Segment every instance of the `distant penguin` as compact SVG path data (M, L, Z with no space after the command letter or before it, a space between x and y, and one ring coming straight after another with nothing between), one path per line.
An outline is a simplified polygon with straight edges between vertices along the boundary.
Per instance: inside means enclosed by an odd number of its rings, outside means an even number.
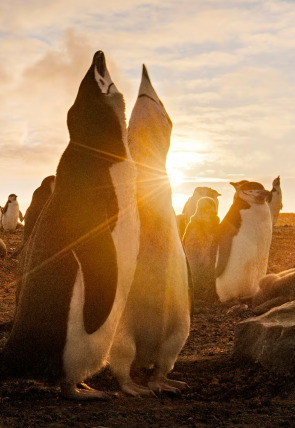
M186 385L182 382L168 380L166 376L173 368L175 361L189 335L190 317L188 281L188 270L185 256L178 233L175 215L173 210L171 189L165 166L166 158L169 148L172 123L163 105L152 86L145 66L143 66L142 78L136 103L133 109L129 125L128 140L131 154L137 165L137 197L140 219L140 246L135 276L124 312L115 335L109 358L110 366L125 393L133 395L146 395L164 391L175 393ZM146 388L135 383L130 374L131 366L138 368L152 368L153 372Z
M123 98L112 81L107 69L103 52L98 51L95 55L91 66L81 83L75 102L68 112L68 123L70 141L60 160L57 170L54 192L37 220L26 250L23 281L12 332L3 353L4 373L18 376L59 382L63 396L73 399L106 398L106 394L92 389L78 389L76 385L99 370L106 361L117 325L124 308L135 271L139 245L139 220L136 199L136 170L128 149Z
M190 220L190 218L195 212L198 200L202 197L206 197L205 196L213 198L216 204L218 211L219 202L218 198L221 194L219 193L215 190L211 188L207 187L196 187L193 194L187 201L184 206L182 213L185 217L186 226Z
M55 178L54 174L45 178L44 178L39 187L35 190L33 194L31 203L26 212L24 218L24 236L23 243L25 244L31 233L38 217L48 199L51 195L54 188Z
M5 259L7 255L7 248L3 240L1 238L0 241L0 259Z
M207 197L203 197L198 200L196 210L193 216L191 216L190 221L187 226L183 238L183 244L190 267L193 282L194 292L196 303L200 297L212 300L216 299L215 282L216 243L216 234L218 225L220 220L217 214L217 208L214 199Z
M268 204L270 209L272 220L272 224L275 225L277 221L279 214L279 213L283 206L282 203L282 192L280 184L280 176L278 176L278 177L274 179L272 184L273 186L267 199Z
M269 194L260 183L254 182L246 182L239 187L237 191L237 196L234 200L232 205L223 220L220 224L218 232L218 251L216 271L216 287L217 293L221 302L226 302L231 300L252 298L259 289L259 281L266 274L272 233L272 229L270 211L266 202L266 198Z
M2 210L2 216L1 220L3 229L6 231L14 231L16 228L18 224L18 220L22 221L23 219L22 213L21 213L17 199L17 195L13 194L9 194L6 204Z

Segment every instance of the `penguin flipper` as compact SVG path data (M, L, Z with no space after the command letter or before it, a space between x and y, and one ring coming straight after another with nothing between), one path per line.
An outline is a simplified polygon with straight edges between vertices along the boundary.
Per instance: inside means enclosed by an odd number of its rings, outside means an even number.
M217 240L218 246L218 252L217 261L215 269L215 274L217 278L223 273L227 265L229 258L231 250L232 242L233 238L237 233L237 228L233 224L228 221L222 223L220 226L220 231L219 231Z
M92 334L104 323L111 311L114 301L116 292L118 273L116 267L116 254L114 245L110 233L106 232L104 238L100 236L87 241L80 247L74 250L75 255L79 262L82 271L84 284L84 306L83 310L84 326L87 333Z

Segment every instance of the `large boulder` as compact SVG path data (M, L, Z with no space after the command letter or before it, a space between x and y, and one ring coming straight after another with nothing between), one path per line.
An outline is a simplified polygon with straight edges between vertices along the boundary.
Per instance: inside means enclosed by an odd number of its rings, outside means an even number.
M295 364L295 300L278 307L273 308L268 312L260 316L247 319L237 324L235 333L234 356L240 360L250 360L274 371L280 373L288 374L290 373L294 374Z

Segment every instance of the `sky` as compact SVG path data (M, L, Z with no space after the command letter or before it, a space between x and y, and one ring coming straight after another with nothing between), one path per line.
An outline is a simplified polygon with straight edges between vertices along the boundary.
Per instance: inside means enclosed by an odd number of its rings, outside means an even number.
M10 193L17 193L21 209L25 211L31 200L32 194L44 177L55 173L59 159L69 140L66 118L67 112L73 103L80 83L90 65L95 51L103 49L112 79L125 98L127 123L137 96L143 62L147 67L151 80L173 123L171 142L167 162L173 193L173 202L176 213L180 213L185 202L196 186L209 186L221 192L219 211L221 219L231 205L234 191L229 182L246 179L260 182L270 191L274 177L281 176L284 212L295 212L295 0L145 0L109 0L105 2L94 0L41 1L37 0L0 0L0 205L4 205Z

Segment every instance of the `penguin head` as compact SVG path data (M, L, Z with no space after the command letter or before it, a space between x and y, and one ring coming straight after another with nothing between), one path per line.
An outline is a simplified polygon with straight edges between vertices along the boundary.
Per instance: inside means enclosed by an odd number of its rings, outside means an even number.
M275 178L272 183L273 189L278 189L276 188L280 187L280 176L279 176Z
M16 201L17 197L17 195L15 194L10 194L8 197L8 202L12 202Z
M128 135L128 140L132 156L137 162L141 162L151 167L159 168L164 170L167 155L170 145L170 139L172 127L172 122L156 92L152 85L146 66L143 64L141 81L138 94L138 97L132 112L129 124Z
M209 225L215 225L219 223L219 218L217 215L218 208L214 198L210 198L212 197L204 196L206 197L202 197L198 200L195 212L191 217L191 221L205 224Z
M249 203L250 205L255 204L264 204L270 192L265 189L263 185L257 182L246 182L239 187L237 191L238 197Z
M230 182L230 184L235 188L236 192L242 184L243 186L243 184L248 182L248 180L242 180L238 182Z
M81 147L88 147L95 148L98 153L107 153L112 159L112 155L123 156L125 152L124 144L122 142L126 133L125 114L125 106L122 94L117 89L111 78L107 68L104 54L101 50L95 53L91 65L80 85L76 99L68 114L67 121L71 142Z
M205 186L203 187L196 187L193 194L193 199L197 200L196 201L203 197L208 197L214 199L217 208L218 210L219 203L218 196L221 196L221 194L214 189Z
M47 189L53 192L55 181L55 176L53 175L45 177L42 181L41 184L42 189Z

